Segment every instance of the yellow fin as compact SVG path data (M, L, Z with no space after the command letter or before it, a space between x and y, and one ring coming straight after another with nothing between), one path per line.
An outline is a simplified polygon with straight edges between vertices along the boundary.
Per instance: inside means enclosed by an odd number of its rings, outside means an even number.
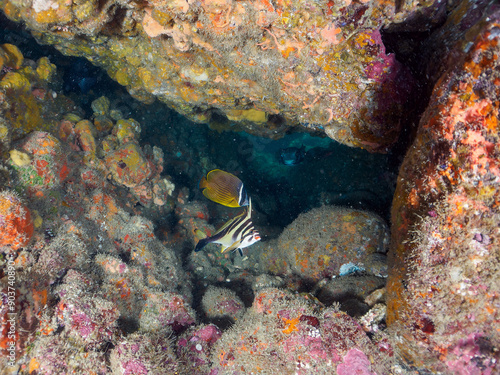
M230 246L226 248L223 247L221 250L221 253L225 253L235 249L238 248L242 241L241 239L237 241Z
M204 189L204 188L208 187L208 182L206 178L207 177L203 177L200 181L199 183L199 187L200 189Z
M202 231L198 229L197 228L194 232L194 233L196 237L196 238L200 240L205 238L207 237L206 233L205 233Z

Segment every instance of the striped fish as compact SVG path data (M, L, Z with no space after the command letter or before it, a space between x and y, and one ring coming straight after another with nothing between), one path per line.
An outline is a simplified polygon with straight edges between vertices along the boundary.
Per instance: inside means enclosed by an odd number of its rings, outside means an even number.
M202 239L196 244L195 251L197 252L203 249L208 243L217 243L222 245L221 253L225 253L234 250L239 250L240 255L244 255L243 254L241 249L249 246L260 240L261 238L259 234L255 229L251 219L251 198L245 212L230 220L217 231L213 236Z
M207 198L217 203L230 207L240 207L248 205L248 195L241 180L232 174L218 169L216 169L209 172L206 177L202 178L199 184L200 189L203 189L202 192Z

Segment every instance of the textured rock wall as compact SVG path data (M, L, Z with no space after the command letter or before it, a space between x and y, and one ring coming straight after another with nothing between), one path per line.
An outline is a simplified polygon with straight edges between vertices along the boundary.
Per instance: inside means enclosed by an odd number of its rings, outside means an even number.
M388 324L394 335L393 343L397 346L398 353L408 364L447 374L497 373L499 334L499 259L500 181L499 156L500 135L499 131L500 65L498 57L500 52L500 12L498 7L489 9L485 19L477 24L459 46L453 48L446 70L436 86L429 105L421 120L416 139L409 151L401 168L392 209L392 243L390 253L390 276L388 282Z
M444 5L437 1L425 1L420 3L391 1L266 1L205 0L197 2L189 0L143 2L120 0L85 1L73 0L1 0L0 7L9 18L24 22L40 41L54 45L65 54L83 56L105 69L111 77L126 87L133 96L144 102L150 102L156 97L195 121L212 123L213 127L239 129L275 138L291 127L299 126L320 131L341 143L374 151L385 151L398 137L403 106L413 84L410 74L386 49L381 38L381 29L390 26L395 28L407 21L423 29L440 19Z

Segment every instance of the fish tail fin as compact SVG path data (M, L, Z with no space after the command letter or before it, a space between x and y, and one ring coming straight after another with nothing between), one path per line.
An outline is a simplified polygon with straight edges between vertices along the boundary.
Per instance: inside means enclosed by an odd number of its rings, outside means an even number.
M201 251L207 244L211 242L210 239L211 238L205 237L207 238L200 239L196 245L194 251L197 252Z

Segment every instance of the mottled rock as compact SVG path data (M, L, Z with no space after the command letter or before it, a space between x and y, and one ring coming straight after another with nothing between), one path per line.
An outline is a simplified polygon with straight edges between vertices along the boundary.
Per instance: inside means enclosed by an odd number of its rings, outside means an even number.
M46 132L42 132L36 131L27 136L19 146L11 152L10 164L16 171L20 184L32 194L41 193L49 189L59 187L62 182L67 178L70 173L67 161L60 142L57 138Z
M422 117L415 140L401 167L392 210L392 242L390 260L391 273L388 282L388 324L394 336L394 345L399 356L409 363L426 368L433 372L454 373L498 373L498 348L500 344L498 299L500 295L498 254L500 185L499 149L500 141L499 129L500 61L497 57L500 53L500 10L488 15L489 21L474 29L473 43L452 52L451 56L463 56L459 59L450 59L447 69L435 87L428 107Z
M381 218L371 213L362 211L332 206L324 206L302 214L281 233L278 242L278 248L281 255L294 273L312 281L318 281L324 277L348 273L352 270L365 271L370 274L381 276L386 275L385 255L389 240L389 235L387 226Z
M41 373L49 375L60 375L70 373L92 373L100 375L104 375L109 373L107 367L105 353L92 350L82 350L82 348L77 346L72 346L65 342L65 338L58 336L42 337L36 341L28 356L28 368L29 373Z
M4 251L9 252L9 250L13 252L28 244L33 235L34 227L30 211L22 201L18 195L11 191L2 191L0 194L0 230L1 234L0 243L0 248L5 246Z
M181 362L185 364L186 371L193 375L204 375L210 373L211 365L211 355L213 346L220 338L222 334L218 327L212 324L200 325L192 328L182 335L177 342L177 354Z
M424 30L442 18L444 4L438 1L431 1L420 4L394 1L376 2L357 1L335 2L320 1L313 4L307 1L272 3L265 1L154 2L145 6L138 3L127 3L127 11L115 11L120 2L110 1L103 5L93 1L39 1L30 6L14 1L5 1L1 6L9 18L26 23L44 43L54 44L64 53L86 57L105 68L113 79L125 86L135 98L149 103L158 98L195 121L212 123L212 127L239 130L275 137L296 125L322 132L342 143L375 151L386 151L398 138L403 107L414 81L408 72L384 46L381 29L392 26L404 31L407 21L411 30Z
M205 292L201 301L203 310L208 318L213 319L228 319L235 321L240 318L241 318L245 311L244 305L241 299L237 296L235 292L229 289L217 287L211 285Z
M11 65L4 66L0 73L0 111L1 117L9 127L9 139L16 141L35 131L54 131L65 112L79 110L70 100L61 93L57 95L51 88L59 84L55 65L46 57L42 57L35 63L31 61L27 63L22 57L16 47L11 46L9 53L14 55ZM2 59L0 55L0 64Z
M177 294L168 292L150 292L148 295L140 317L140 329L146 332L158 332L167 330L171 328L175 331L180 331L188 327L196 322L196 317L194 311L183 297Z
M59 287L58 292L60 299L55 310L58 325L65 330L61 335L63 339L78 347L89 349L99 349L106 343L114 340L118 332L117 322L119 315L116 305L96 295L88 294L82 295L83 285L72 285L64 284ZM76 291L80 288L80 292Z
M344 373L382 374L389 373L390 357L381 353L370 340L357 322L346 314L334 309L326 309L318 313L314 312L312 306L303 298L286 291L273 288L260 290L255 296L252 307L248 309L242 319L238 320L230 330L225 331L214 346L211 358L213 363L212 370L221 373L255 373L264 372L268 369L279 374L333 374L340 371ZM360 361L353 360L353 350ZM347 370L358 371L362 369L366 372L348 372Z
M110 355L111 373L115 375L158 375L167 373L174 374L179 370L179 366L169 338L162 335L147 335L135 333L118 341L115 346Z
M106 168L109 170L115 180L119 183L129 187L135 187L145 182L150 177L151 171L148 163L140 147L135 143L126 143L111 152L105 159Z

